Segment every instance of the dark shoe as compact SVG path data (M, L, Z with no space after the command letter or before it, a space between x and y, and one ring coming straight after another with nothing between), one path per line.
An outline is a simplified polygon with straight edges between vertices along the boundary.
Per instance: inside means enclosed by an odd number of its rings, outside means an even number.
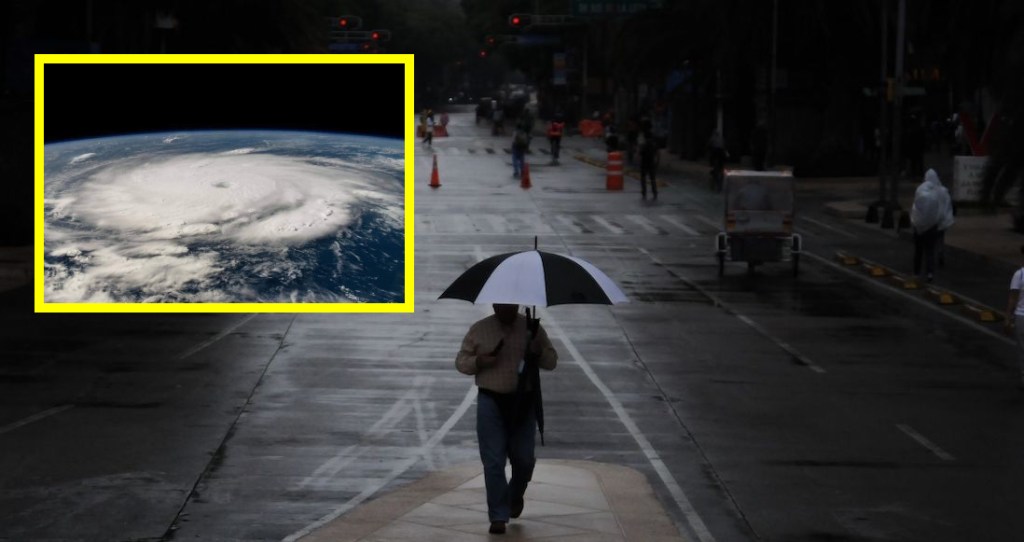
M510 507L510 516L513 518L518 518L521 516L524 506L524 498L513 498Z
M495 521L490 524L489 533L492 534L504 534L506 531L506 523L499 521Z

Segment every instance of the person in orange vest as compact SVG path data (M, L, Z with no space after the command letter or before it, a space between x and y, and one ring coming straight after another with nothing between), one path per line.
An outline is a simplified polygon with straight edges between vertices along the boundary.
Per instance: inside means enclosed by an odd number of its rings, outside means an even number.
M550 121L547 130L547 136L549 140L552 159L552 164L558 164L560 149L560 145L564 129L564 123L559 116Z

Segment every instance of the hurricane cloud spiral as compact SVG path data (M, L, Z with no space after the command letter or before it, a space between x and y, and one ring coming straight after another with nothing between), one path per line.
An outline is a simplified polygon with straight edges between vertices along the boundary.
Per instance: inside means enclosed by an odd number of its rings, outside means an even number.
M401 141L334 134L283 132L190 132L86 140L45 146L45 263L44 296L48 302L401 302L404 262L403 151Z

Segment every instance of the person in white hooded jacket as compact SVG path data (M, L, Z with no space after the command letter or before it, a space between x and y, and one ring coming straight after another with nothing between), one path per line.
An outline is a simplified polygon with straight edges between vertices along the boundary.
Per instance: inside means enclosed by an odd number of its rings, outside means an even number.
M936 249L942 233L953 224L952 202L948 191L942 184L937 174L932 168L925 173L923 181L916 190L910 216L914 239L914 274L920 277L923 256L928 281L933 280L935 265Z

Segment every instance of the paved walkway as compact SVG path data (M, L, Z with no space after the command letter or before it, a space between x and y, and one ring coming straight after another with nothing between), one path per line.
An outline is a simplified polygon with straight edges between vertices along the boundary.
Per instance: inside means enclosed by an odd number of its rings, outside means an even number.
M480 465L475 463L433 473L421 480L369 502L325 524L308 535L297 538L303 542L381 542L390 541L451 542L496 540L521 541L534 540L596 542L634 541L670 542L683 540L642 474L627 467L583 461L539 461L527 492L523 516L511 521L504 535L489 535L483 476Z

